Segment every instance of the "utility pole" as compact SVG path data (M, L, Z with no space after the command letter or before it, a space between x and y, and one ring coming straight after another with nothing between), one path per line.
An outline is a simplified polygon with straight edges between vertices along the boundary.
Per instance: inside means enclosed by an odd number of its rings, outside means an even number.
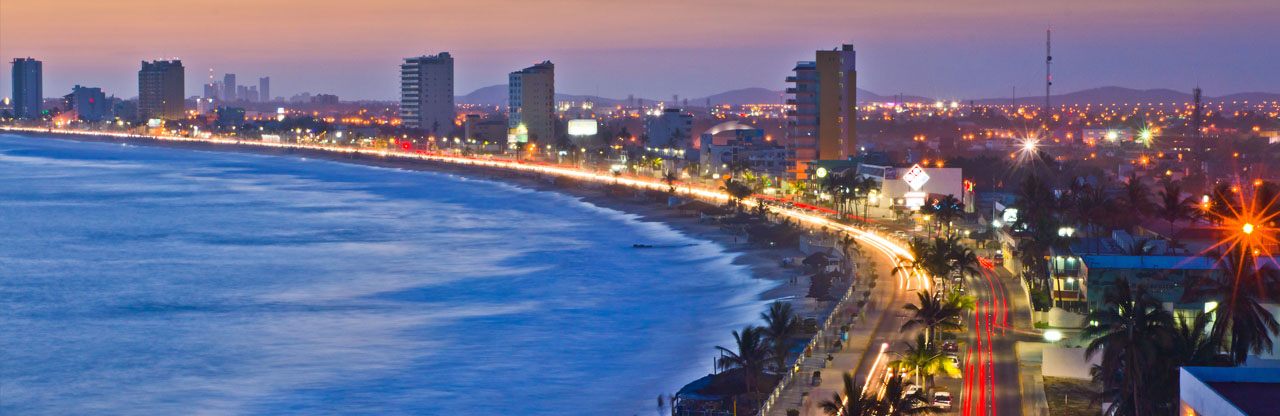
M1043 118L1044 116L1044 128L1046 135L1045 137L1048 138L1051 108L1050 105L1050 88L1052 84L1051 67L1052 56L1051 55L1051 27L1046 32L1046 83L1045 104Z

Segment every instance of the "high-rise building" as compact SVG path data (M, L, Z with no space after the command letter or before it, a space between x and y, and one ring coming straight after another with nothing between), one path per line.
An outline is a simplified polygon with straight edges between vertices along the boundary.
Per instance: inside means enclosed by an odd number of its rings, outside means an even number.
M203 89L203 98L217 98L219 95L219 84L213 82L208 83L204 84Z
M250 102L260 102L259 94L257 86L249 86L246 91L244 98L245 101Z
M555 142L554 83L554 66L549 60L509 74L508 143L523 143L529 141L551 143Z
M247 101L248 97L248 87L245 85L237 85L236 88L235 100L242 101Z
M447 134L454 127L455 111L454 84L454 60L448 52L442 52L436 55L406 58L401 66L401 93L400 116L405 127L425 130L433 134Z
M179 60L157 61L149 62L143 61L141 69L138 74L139 82L138 117L145 119L151 119L156 118L168 120L183 119L185 110L184 79L184 68Z
M13 114L16 119L36 119L42 117L42 103L43 99L42 82L42 61L29 58L15 58L12 63L13 97Z
M786 102L796 107L789 112L791 130L788 135L796 163L792 168L797 177L804 178L805 163L814 160L842 160L857 155L856 126L857 115L856 94L856 55L852 45L846 44L837 49L816 51L816 61L798 62L794 70L795 74L786 80L796 85L786 91L793 96Z
M222 100L226 102L233 102L241 98L237 95L239 91L237 87L235 74L228 73L224 75Z
M270 89L270 77L260 77L259 80L259 86L258 91L260 95L260 101L265 102L271 102Z
M110 117L112 109L112 104L100 88L92 88L75 85L72 92L64 97L65 106L69 111L74 111L76 119L93 122L105 120Z

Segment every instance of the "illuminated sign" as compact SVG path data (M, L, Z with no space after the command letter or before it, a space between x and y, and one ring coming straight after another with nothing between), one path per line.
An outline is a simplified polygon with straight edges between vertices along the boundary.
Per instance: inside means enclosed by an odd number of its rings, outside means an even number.
M596 135L598 131L598 122L594 119L574 119L568 121L567 127L567 131L570 136L589 136Z
M912 190L917 191L929 180L929 177L917 163L911 167L903 176L903 180L910 186Z
M823 178L827 176L828 172L826 168L820 167L816 170L815 175L819 178Z
M527 128L524 124L520 124L519 126L515 128L509 129L508 138L508 143L524 143L528 142L528 132Z
M927 193L923 192L908 192L904 194L904 205L912 210L916 210L923 206L927 197Z
M150 127L159 127L163 126L163 122L164 123L162 119L149 119L147 122L147 126Z
M1018 209L1014 208L1007 208L1003 213L1002 217L1003 221L1007 224L1012 224L1016 222L1018 217Z
M968 180L964 180L963 183L963 187L964 191L969 192L974 192L975 188L975 186L973 182Z

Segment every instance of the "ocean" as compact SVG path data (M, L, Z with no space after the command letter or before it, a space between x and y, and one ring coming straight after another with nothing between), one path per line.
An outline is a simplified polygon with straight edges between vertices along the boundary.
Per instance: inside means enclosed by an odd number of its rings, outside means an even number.
M453 174L370 167L297 157L197 151L0 135L0 414L392 414L657 415L657 398L711 371L715 345L732 346L730 331L758 321L765 306L759 295L772 284L754 278L720 245L686 236L661 223L639 221L634 215L592 205L571 196ZM636 243L679 246L659 249L634 249Z

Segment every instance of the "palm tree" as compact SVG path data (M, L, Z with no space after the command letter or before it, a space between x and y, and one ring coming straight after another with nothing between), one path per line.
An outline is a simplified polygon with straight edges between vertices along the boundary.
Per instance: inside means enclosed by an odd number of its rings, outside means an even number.
M948 194L940 200L935 203L937 210L937 215L941 225L946 227L946 235L950 237L952 228L951 223L954 219L963 213L964 204L958 199L954 195Z
M960 244L955 244L952 248L951 254L952 270L957 271L967 276L974 276L980 273L980 263L976 254L973 250Z
M1094 373L1095 382L1101 382L1107 399L1113 403L1112 412L1119 414L1143 415L1156 413L1156 400L1151 399L1152 373L1162 360L1161 340L1167 339L1172 327L1172 316L1161 308L1160 304L1141 289L1134 291L1126 280L1120 279L1104 293L1103 301L1104 306L1093 311L1085 319L1092 323L1082 331L1083 337L1092 338L1084 353L1090 358L1102 352L1101 363Z
M941 409L931 406L923 388L910 395L903 394L908 384L901 375L896 375L887 380L880 407L875 414L890 416L899 416L936 413L940 413Z
M744 383L747 389L749 398L756 399L759 379L765 367L766 363L773 359L772 353L763 341L763 329L749 324L741 332L733 331L737 352L717 345L717 349L724 354L717 363L722 368L739 368L743 370Z
M1184 318L1176 320L1176 324L1172 329L1168 345L1163 356L1168 357L1176 374L1177 367L1188 366L1208 366L1223 367L1233 365L1230 357L1222 353L1222 339L1214 338L1208 333L1211 315L1207 313L1197 313L1195 317L1190 319Z
M1182 198L1180 184L1176 182L1169 182L1165 184L1164 190L1158 192L1158 204L1155 211L1156 215L1168 222L1169 226L1169 239L1176 241L1175 236L1174 223L1179 220L1191 219L1196 211L1196 204L1192 197Z
M1256 354L1273 349L1273 335L1280 335L1280 323L1262 304L1280 300L1280 293L1275 293L1273 288L1280 287L1280 271L1271 265L1258 265L1256 257L1233 249L1220 263L1222 270L1218 280L1202 280L1194 282L1187 291L1202 295L1207 294L1222 301L1214 312L1216 314L1212 337L1223 342L1234 363L1243 364L1250 352Z
M1153 372L1147 392L1153 395L1154 406L1163 414L1176 414L1178 409L1179 369L1185 366L1194 366L1227 367L1233 365L1230 356L1221 352L1221 341L1207 334L1211 315L1206 313L1197 313L1195 317L1178 319L1161 347L1161 359Z
M668 185L670 193L674 193L676 189L675 184L679 177L675 171L666 171L662 178L664 182Z
M760 314L767 324L762 330L765 340L770 344L777 369L781 370L785 366L789 348L789 340L800 333L800 321L789 303L774 301L767 312Z
M753 191L748 185L737 180L730 179L725 181L721 188L729 197L731 202L735 209L740 208L740 204L742 200L751 196Z
M1226 218L1234 218L1240 210L1241 205L1240 195L1232 191L1232 187L1227 183L1220 183L1211 190L1208 206L1202 208L1209 214L1210 220L1221 225Z
M822 401L819 405L828 416L874 416L879 407L879 402L874 395L866 394L858 389L851 373L842 373L843 383L842 391L833 394L832 398Z
M932 375L945 374L952 377L959 377L961 373L960 369L944 354L938 348L927 343L924 334L918 334L914 345L904 342L906 349L899 353L899 359L890 362L890 366L901 368L906 372L913 373L919 381L923 380L926 391L931 384Z
M962 330L963 326L959 322L960 310L940 301L926 291L917 291L919 304L906 304L903 308L912 313L911 318L902 325L901 331L906 331L915 328L921 328L926 329L922 339L931 343L933 339L933 332L937 330Z
M957 291L953 291L948 293L944 303L947 306L959 310L961 314L972 311L976 309L976 301L975 297L967 296Z
M853 254L855 251L860 252L859 244L856 238L846 234L842 236L839 242L845 262L845 272L852 272Z
M1150 193L1144 184L1137 178L1135 174L1131 174L1124 184L1120 197L1120 202L1129 213L1139 217L1145 216L1153 212L1155 207L1150 198Z
M1116 211L1115 202L1106 195L1107 191L1105 186L1085 186L1075 198L1074 214L1078 223L1082 225L1081 232L1087 236L1094 236L1094 229L1103 226L1111 216L1110 214ZM1130 213L1126 218L1140 218L1134 213ZM1086 242L1085 251L1090 247Z

